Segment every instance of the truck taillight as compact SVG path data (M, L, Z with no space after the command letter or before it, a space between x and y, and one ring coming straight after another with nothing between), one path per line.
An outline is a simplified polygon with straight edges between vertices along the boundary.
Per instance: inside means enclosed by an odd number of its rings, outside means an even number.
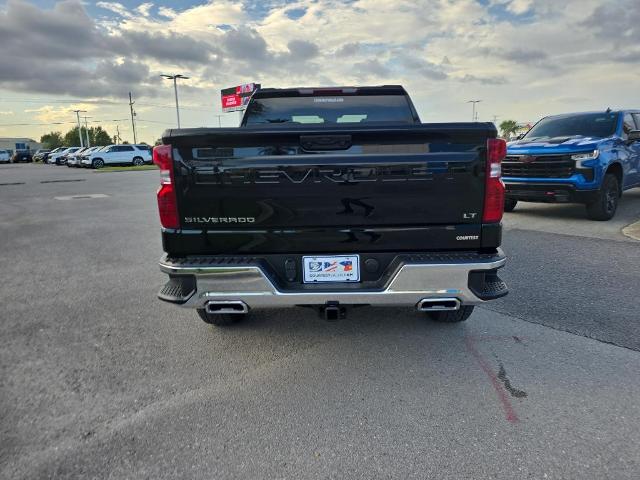
M153 162L160 168L160 186L157 192L157 196L158 206L161 224L164 228L169 228L174 229L179 228L179 220L174 180L174 171L171 145L160 145L153 148Z
M505 192L505 187L501 177L501 163L506 155L506 143L504 139L492 139L487 140L487 157L486 180L483 219L483 223L496 223L501 221L504 212Z

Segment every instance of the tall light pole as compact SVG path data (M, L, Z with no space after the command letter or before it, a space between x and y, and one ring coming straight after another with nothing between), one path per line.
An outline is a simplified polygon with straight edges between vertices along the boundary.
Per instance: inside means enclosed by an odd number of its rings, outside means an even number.
M79 112L80 113L86 113L86 111L82 110L74 110L77 116L78 134L79 132L80 147L84 147L81 129L80 118Z
M180 128L180 123L179 106L177 86L177 79L189 79L189 77L179 74L170 75L166 74L162 74L160 76L168 79L173 80L175 97L176 106L177 122L178 128Z
M472 120L473 122L477 121L476 114L476 104L481 102L483 100L470 100L466 103L472 103L473 108L472 113Z
M92 117L86 116L84 116L85 124L86 142L86 147L90 147L89 134L88 124L87 119Z

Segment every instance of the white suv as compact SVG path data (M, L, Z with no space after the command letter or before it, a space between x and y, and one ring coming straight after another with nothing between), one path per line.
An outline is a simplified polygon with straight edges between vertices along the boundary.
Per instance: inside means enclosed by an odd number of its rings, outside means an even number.
M9 163L10 161L11 155L9 151L7 150L0 150L0 162L3 163Z
M95 151L104 147L100 146L96 146L92 147L86 147L74 153L67 156L66 166L71 167L77 167L81 166L80 162L82 157L86 156Z
M106 165L130 165L139 166L152 161L152 151L150 146L146 145L111 145L104 148L99 151L93 152L86 156L82 157L82 166L89 166L95 168L101 168Z
M82 147L70 147L72 148L67 148L57 152L51 154L48 159L48 163L53 164L59 165L63 165L66 161L66 155L68 155L77 152Z

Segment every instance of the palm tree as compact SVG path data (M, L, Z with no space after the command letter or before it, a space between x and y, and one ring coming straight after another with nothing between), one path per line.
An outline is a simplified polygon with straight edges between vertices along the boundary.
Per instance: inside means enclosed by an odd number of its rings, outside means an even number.
M499 127L502 132L502 136L506 138L510 137L513 134L517 131L518 127L517 122L514 120L506 120L502 122L501 122Z

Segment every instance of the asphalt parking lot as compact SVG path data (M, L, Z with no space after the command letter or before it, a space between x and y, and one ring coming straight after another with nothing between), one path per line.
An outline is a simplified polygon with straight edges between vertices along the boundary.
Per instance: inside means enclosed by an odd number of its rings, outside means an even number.
M636 479L640 470L640 243L620 233L624 226L640 219L640 189L624 195L616 220L607 223L587 221L580 206L522 204L505 218L504 248L510 259L503 276L512 290L508 297L478 309L465 325L433 325L410 309L358 309L342 322L328 324L306 309L256 313L249 321L229 330L206 326L194 313L159 302L154 295L165 280L156 265L161 249L154 193L159 182L156 171L106 173L39 165L0 165L1 306L0 393L0 478L8 478L520 478L589 478Z

